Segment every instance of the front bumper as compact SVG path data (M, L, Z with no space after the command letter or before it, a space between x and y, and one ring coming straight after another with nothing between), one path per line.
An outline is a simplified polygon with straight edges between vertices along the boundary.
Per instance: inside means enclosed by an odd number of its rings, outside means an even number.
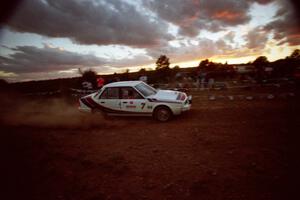
M185 102L185 103L182 108L181 110L182 112L187 111L191 109L192 100L192 96L191 95L189 96L188 97Z
M191 109L191 104L185 104L181 109L182 112L187 111Z
M189 95L187 101L188 99L189 104L192 104L192 97L193 96Z

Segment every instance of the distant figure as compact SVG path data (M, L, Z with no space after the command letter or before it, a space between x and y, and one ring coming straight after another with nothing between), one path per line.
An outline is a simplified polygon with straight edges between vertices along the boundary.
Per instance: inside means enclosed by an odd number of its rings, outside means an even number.
M104 83L105 82L103 78L99 77L98 79L97 77L97 86L99 89L103 87Z
M145 76L140 76L139 80L144 82L147 83L147 81L148 77L144 75Z
M207 74L208 73L202 72L199 74L200 86L200 88L203 89L205 88L205 82Z
M87 90L92 89L93 89L92 83L87 81L83 81L85 82L82 82L82 88L85 89L89 89Z
M175 80L180 81L182 77L182 74L179 72L177 72L175 76Z
M211 89L214 87L214 81L215 83L214 78L209 78L208 81L208 88Z

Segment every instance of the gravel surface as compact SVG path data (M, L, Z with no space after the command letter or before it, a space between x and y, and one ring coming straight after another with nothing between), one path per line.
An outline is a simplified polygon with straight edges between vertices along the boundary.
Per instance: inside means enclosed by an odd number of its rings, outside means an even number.
M1 199L65 200L138 199L201 199L208 200L229 199L233 200L252 199L258 200L277 199L295 199L298 194L299 154L299 135L300 131L299 100L297 93L293 98L278 98L231 101L230 99L211 101L207 98L201 98L202 93L196 93L191 111L173 119L166 123L159 123L147 117L112 117L105 119L98 115L85 115L78 113L75 106L60 99L42 100L29 100L17 98L1 98L3 107L0 115L1 131L0 156L1 160L0 173L3 193ZM218 93L218 95L228 95L227 91Z

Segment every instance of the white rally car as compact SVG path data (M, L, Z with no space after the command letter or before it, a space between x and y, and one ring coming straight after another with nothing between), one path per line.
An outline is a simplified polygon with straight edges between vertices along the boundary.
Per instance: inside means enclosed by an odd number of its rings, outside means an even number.
M141 81L123 81L121 82L116 82L105 85L99 91L83 97L79 98L79 110L82 111L91 112L100 111L109 115L124 115L147 116L151 116L160 121L168 121L172 115L178 115L184 111L190 110L192 97L182 92L169 90L157 90Z

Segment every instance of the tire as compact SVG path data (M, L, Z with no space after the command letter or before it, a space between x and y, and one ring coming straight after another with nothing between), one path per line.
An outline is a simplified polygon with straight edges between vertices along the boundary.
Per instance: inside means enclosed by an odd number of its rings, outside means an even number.
M153 117L158 121L163 122L169 121L172 116L172 112L171 111L168 107L164 106L159 106L161 107L156 108L154 111Z

